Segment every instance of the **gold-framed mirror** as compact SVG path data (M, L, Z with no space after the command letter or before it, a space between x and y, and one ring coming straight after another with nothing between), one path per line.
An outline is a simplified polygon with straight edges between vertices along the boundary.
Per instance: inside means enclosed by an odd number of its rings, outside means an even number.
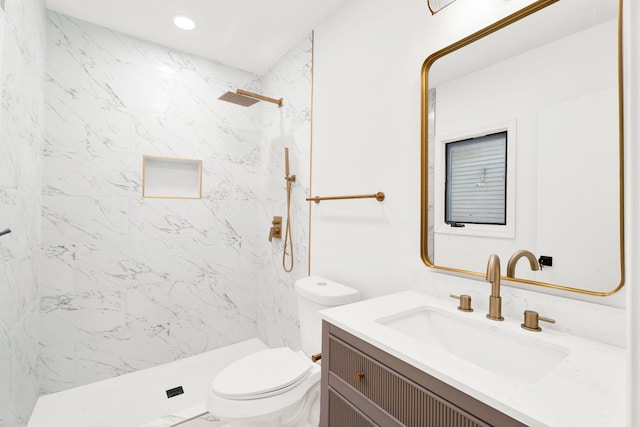
M622 73L622 0L539 0L517 12L429 56L422 66L421 109L421 257L428 268L483 277L489 254L499 254L506 272L506 262L513 253L524 248L545 259L547 266L538 271L530 271L528 263L520 263L510 281L599 296L609 296L624 286L624 180ZM478 166L463 196L455 196L453 155L448 154L456 143L500 132L505 134L504 170L495 179L504 181L498 205L504 219L495 224L481 221L474 210L485 209L484 200L490 200L485 180L488 168ZM460 219L453 220L449 212L460 204Z

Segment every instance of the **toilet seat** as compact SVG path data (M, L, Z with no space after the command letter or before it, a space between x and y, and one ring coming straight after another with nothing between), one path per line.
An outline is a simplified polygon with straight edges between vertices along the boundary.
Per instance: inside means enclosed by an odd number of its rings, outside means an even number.
M213 383L207 394L206 406L209 412L220 419L234 423L238 421L251 420L271 419L285 413L300 404L308 394L315 390L319 393L321 370L319 364L311 362L310 358L302 352L296 352L290 351L290 354L297 358L285 359L291 361L301 360L310 367L308 373L300 380L284 388L278 389L278 393L270 393L270 395L256 395L252 398L240 399L230 399L219 396L214 390ZM257 360L252 358L254 366L260 366L264 371L267 367L263 366L259 355L263 352L259 352L246 357L256 356Z
M313 365L310 361L303 358L288 347L282 347L258 352L242 358L228 366L217 375L212 384L212 392L221 398L235 400L247 400L267 397L283 393L295 387L304 380L309 374Z

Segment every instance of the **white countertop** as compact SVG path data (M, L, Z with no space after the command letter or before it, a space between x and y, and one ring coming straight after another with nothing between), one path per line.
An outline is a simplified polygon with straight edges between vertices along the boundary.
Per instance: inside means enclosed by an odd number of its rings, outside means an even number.
M624 349L545 328L540 333L525 331L520 326L522 319L506 319L502 322L489 321L481 309L468 314L456 310L457 301L440 299L417 291L406 291L321 311L323 318L331 323L485 403L530 426L584 427L589 426L624 426L625 382L625 370L626 362ZM426 305L461 319L489 323L492 330L497 333L505 330L505 335L523 334L523 338L538 343L564 347L570 350L565 358L542 378L534 382L516 381L481 368L453 356L443 357L442 353L430 351L430 345L389 328L375 320L406 310L417 309Z

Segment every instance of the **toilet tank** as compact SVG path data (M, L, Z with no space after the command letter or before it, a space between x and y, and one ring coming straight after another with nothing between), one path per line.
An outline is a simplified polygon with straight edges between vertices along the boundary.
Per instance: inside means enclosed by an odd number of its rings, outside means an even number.
M297 297L300 326L302 349L309 356L320 353L321 349L322 319L318 311L325 309L358 301L360 297L359 291L345 285L317 276L309 276L296 281L295 286Z

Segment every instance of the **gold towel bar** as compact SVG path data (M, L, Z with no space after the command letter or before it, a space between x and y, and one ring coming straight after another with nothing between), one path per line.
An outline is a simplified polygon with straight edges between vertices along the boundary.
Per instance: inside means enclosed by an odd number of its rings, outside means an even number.
M383 192L379 192L375 194L361 195L340 196L326 197L317 197L319 196L305 199L308 201L314 201L317 205L320 201L331 200L357 199L371 198L375 198L377 201L381 202L385 200L385 195Z

